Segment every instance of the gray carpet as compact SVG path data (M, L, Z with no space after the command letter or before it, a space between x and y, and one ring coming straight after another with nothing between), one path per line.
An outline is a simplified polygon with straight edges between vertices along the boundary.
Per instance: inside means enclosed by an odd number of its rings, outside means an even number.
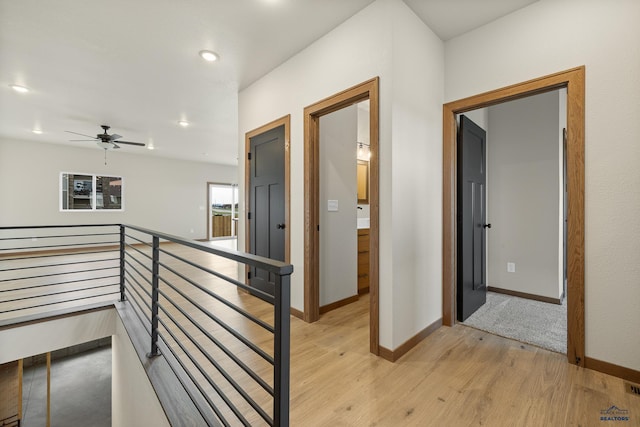
M497 335L535 345L553 351L566 354L566 343L567 339L566 328L566 298L562 305L541 302L492 292L487 292L487 303L462 323L464 324Z

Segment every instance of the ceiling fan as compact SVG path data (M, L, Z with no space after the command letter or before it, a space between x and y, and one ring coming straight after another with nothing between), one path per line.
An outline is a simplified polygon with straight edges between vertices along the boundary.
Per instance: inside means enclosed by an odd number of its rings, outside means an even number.
M145 143L127 141L119 140L123 137L120 135L115 133L110 135L106 132L111 128L107 125L101 125L102 130L103 128L103 133L95 135L95 137L88 135L71 131L65 131L65 132L87 137L92 139L84 140L68 140L72 142L87 141L97 141L97 145L105 150L105 166L106 164L106 154L107 150L112 149L117 149L121 148L119 144L123 144L136 146L140 146L144 147ZM117 143L114 141L118 140Z
M111 128L107 125L100 125L104 132L101 134L97 134L95 137L88 135L70 131L65 132L87 137L93 139L85 140L69 140L72 141L97 141L97 145L105 150L110 149L118 149L121 147L117 144L122 144L138 146L145 146L144 143L125 141L119 140L122 136L114 133L110 135L106 132ZM116 140L120 141L115 142Z

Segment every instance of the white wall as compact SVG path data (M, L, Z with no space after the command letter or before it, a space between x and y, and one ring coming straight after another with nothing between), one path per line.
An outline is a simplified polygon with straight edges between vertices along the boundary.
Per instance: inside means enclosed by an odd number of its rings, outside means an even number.
M559 120L559 91L555 91L488 107L488 122L492 137L487 139L487 169L490 173L487 186L491 189L487 198L488 211L487 222L493 225L487 232L488 248L488 271L487 282L489 286L556 299L560 299L558 268L558 240L560 233L558 218L561 208L559 204L560 161L558 148ZM515 264L515 272L506 272L509 261Z
M37 322L18 327L0 329L0 365L5 363L69 347L111 336L115 333L115 320L117 316L115 309L110 309L90 312L73 316L59 318L44 322Z
M279 117L291 113L291 261L295 269L292 278L292 306L299 310L303 307L304 204L303 181L303 111L304 107L376 76L380 77L380 340L382 346L393 349L442 316L441 283L441 201L443 50L442 42L422 23L401 0L378 0L240 93L239 102L239 123L240 127L239 156L244 157L244 134ZM244 221L239 231L244 234ZM241 169L240 180L245 175Z
M89 223L128 223L189 238L207 238L207 212L206 207L207 181L232 183L237 181L237 168L212 164L160 158L128 153L109 151L105 167L102 149L78 148L62 145L22 141L0 140L0 222L3 226ZM60 175L61 171L123 176L125 212L59 212Z
M398 7L390 17L394 27L393 48L392 138L392 173L391 186L393 269L392 286L380 291L381 304L388 299L393 300L394 327L392 348L396 348L424 328L442 318L442 112L444 79L443 58L444 53L442 41L407 7ZM389 203L388 199L381 200L381 204ZM389 102L382 97L381 102Z
M319 164L320 176L320 261L319 280L320 307L357 295L357 236L356 221L357 213L356 146L358 118L356 104L324 116L320 118ZM328 200L338 201L338 211L328 211Z
M171 426L137 354L135 349L120 318L116 316L115 323L115 331L112 341L112 425L116 427L161 426Z
M445 100L451 101L582 65L586 65L585 228L585 270L586 356L637 370L640 370L640 335L636 332L640 321L640 311L637 307L640 300L640 223L636 220L640 213L640 197L637 190L640 186L640 123L637 119L640 115L640 43L640 27L636 24L640 13L640 3L636 0L541 0L528 7L447 42L445 46Z

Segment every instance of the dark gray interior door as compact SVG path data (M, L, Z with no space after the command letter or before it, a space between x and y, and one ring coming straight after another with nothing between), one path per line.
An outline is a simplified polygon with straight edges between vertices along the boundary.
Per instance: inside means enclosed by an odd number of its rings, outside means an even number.
M250 253L277 260L284 261L285 253L285 171L285 149L284 126L280 126L250 139L250 151L249 155L250 165L250 205L248 209L248 216L250 227ZM273 295L275 276L262 269L252 268L250 272L249 282L251 286Z
M458 238L457 263L457 316L459 321L463 321L467 318L486 302L486 288L485 253L486 229L491 226L486 223L486 132L467 117L461 115L458 136L457 233Z

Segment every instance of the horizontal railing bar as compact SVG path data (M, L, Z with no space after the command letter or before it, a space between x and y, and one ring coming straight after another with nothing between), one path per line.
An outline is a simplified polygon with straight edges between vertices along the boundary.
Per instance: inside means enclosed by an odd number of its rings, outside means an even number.
M110 244L119 244L119 241L105 241L101 242L93 242L81 243L69 244L51 245L47 245L28 247L0 248L0 251L22 250L37 249L52 248L75 247L89 246L93 245Z
M119 285L119 283L112 283L110 284L102 285L91 287L82 288L63 291L48 293L17 298L0 301L0 303L7 303L26 300L39 298L66 294L102 288L106 287ZM118 277L117 275L112 277Z
M9 292L13 292L25 290L45 287L65 285L67 284L84 282L95 281L99 280L112 278L119 277L118 275L108 275L106 276L102 276L86 279L88 278L58 282L43 284L25 286L17 288L5 289L1 289L0 293Z
M35 308L43 307L53 305L82 300L86 299L90 299L119 293L119 291L114 292L109 292L102 294L88 296L69 299L61 301L58 301L47 303L12 309L10 310L0 311L0 314Z
M125 233L125 236L134 240L135 240L140 243L146 246L151 247L152 247L152 244L150 242L146 242L132 235Z
M161 334L159 334L161 339L158 345L162 345L173 357L180 366L185 374L189 377L193 385L197 388L201 395L207 402L211 410L213 410L221 423L226 427L230 427L229 423L219 410L217 406L212 402L208 394L204 390L200 384L186 367L184 363L176 354L170 346L165 341ZM167 363L178 379L201 415L206 419L206 417L199 405L190 394L187 390L189 387L184 383L181 374L180 376L171 362L165 357ZM175 338L170 331L166 331L175 339Z
M4 279L0 280L0 283L15 281L24 280L28 280L32 279L50 277L83 273L91 272L96 271L110 270L115 268L119 268L119 266L115 266L111 267L104 267L85 270L79 270L68 272L53 273L40 275L21 277L9 279ZM85 280L90 280L89 278Z
M245 400L265 421L270 422L272 421L268 415L255 401L233 378L201 345L201 344L196 341L181 325L164 307L160 306L160 308L171 320L174 324L198 349L216 369L232 386ZM168 331L169 328L161 319L160 321ZM193 363L200 369L200 364L194 361Z
M146 315L147 314L142 311L142 308L140 302L141 302L151 311L150 307L138 292L134 289L134 290L140 299L139 301L134 295L133 298L130 294L129 296L130 300L134 302L136 306L141 312L147 322L143 322L142 319L140 319L144 326L147 331L150 335L150 327L148 330L146 325L151 323L151 321L150 317ZM134 288L129 288L132 289Z
M55 264L49 264L33 266L4 269L0 269L0 273L4 272L13 271L33 269L40 268L47 268L63 266L68 265L72 265L90 263L104 262L111 261L118 261L120 258L108 258L106 259L92 260L76 262L72 262Z
M124 259L125 263L131 267L139 276L144 277L146 281L151 285L151 281L147 280L145 276L126 258ZM136 258L131 256L128 258L130 258L136 261L140 266L145 268L148 272L152 274L152 272L150 268L139 260Z
M37 259L44 258L65 256L65 257L82 255L95 254L114 252L118 251L117 247L113 249L96 251L90 251L71 253L58 253L43 255L29 256L25 257L9 258L0 257L0 261L13 261L33 259Z
M256 267L281 275L290 275L293 271L293 266L285 263L256 255L239 252L218 247L218 248L202 244L202 243L163 233L157 232L140 227L123 224L125 227L170 241L215 255L217 255L245 264L250 264Z
M275 363L274 362L273 358L245 337L216 316L186 295L165 279L161 277L159 279L169 286L175 291L179 293L182 297L186 299L193 305L204 313L208 317L222 327L228 332L271 364ZM161 291L165 298L170 299L165 293Z
M151 293L146 289L143 286L129 271L124 272L130 276L130 277L141 290L143 290L148 297L151 298ZM134 288L132 284L132 289ZM126 275L125 278L126 280Z
M125 276L125 281L131 285L127 288L129 289L136 293L140 299L149 310L151 311L151 306L146 300L143 295L141 295L138 288L148 295L150 298L149 294L146 289L143 288L138 284L138 287L134 286ZM137 283L138 283L134 277L130 277Z
M215 383L211 380L209 376L194 359L190 353L161 319L159 321L164 327L166 332L171 336L174 341L202 374L217 393L220 398L226 403L228 408L234 413L245 426L251 426L248 422L236 407ZM201 389L201 387L198 382L194 381L190 372L182 362L171 347L170 344L166 346L176 359L181 365L184 370L192 379L198 388ZM221 413L219 415L217 408L210 399L207 393L201 390L201 392L214 411L218 414L222 421L226 423L226 420ZM164 341L167 342L160 332L159 334Z
M34 236L16 237L0 238L0 241L19 240L30 240L34 239L59 238L76 237L99 236L104 236L119 235L119 233L91 233L89 234L80 234L58 235L44 235Z
M61 225L50 225L28 226L1 226L0 230L27 229L40 229L63 228L80 228L103 227L113 227L120 226L120 224L116 224L110 223L112 224L83 224Z
M242 369L252 378L266 390L269 394L273 396L274 392L272 387L264 381L265 380L256 373L237 356L216 338L198 322L197 322L187 313L175 303L172 299L168 297L164 291L160 290L159 291L171 304L174 307L179 311L212 342ZM207 313L203 307L196 305L197 308L206 315ZM161 309L166 312L166 309L160 304Z
M145 253L131 245L125 242L125 245L126 247L134 250L143 256L149 259L150 260L152 260L152 257L148 254ZM130 254L129 256L134 258L135 260L135 257L134 257Z
M255 293L259 294L273 304L274 300L274 296L253 287L247 285L237 280L212 270L190 261L182 257L167 251L160 249L160 252L179 260L187 264L213 275L237 286L249 292ZM166 267L163 263L162 266Z
M136 303L136 304L130 304L129 306L140 322L143 326L143 327L148 334L151 335L151 331L149 327L147 326L151 323L149 318L143 313L142 312L141 308L137 305L137 301L134 299L131 300ZM146 323L145 320L140 316L142 316L146 319Z
M196 287L200 290L241 314L258 325L270 332L274 334L274 328L267 323L253 316L249 313L237 306L233 304L229 301L223 298L214 292L208 289L182 274L170 267L161 262L159 264L164 268L174 274Z

